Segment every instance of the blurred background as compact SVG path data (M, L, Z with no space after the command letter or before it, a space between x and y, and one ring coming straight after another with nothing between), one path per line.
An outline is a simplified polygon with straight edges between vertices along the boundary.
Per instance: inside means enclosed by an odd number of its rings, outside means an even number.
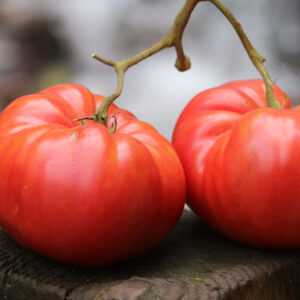
M84 0L0 0L0 110L17 97L35 92L50 85L66 82L79 83L88 87L92 92L107 95L114 92L116 85L116 77L113 69L89 58L93 52L111 60L121 60L134 55L150 46L164 36L171 26L175 17L185 0ZM192 60L192 69L181 74L173 67L176 57L174 49L167 49L131 68L126 74L123 94L117 99L116 104L133 112L137 117L154 125L165 137L170 138L179 113L193 96L202 90L219 85L232 80L258 78L259 74L250 62L235 33L227 21L211 3L201 2L196 8L186 29L183 40L185 52ZM267 58L266 66L273 79L291 98L293 104L300 104L300 0L254 0L250 1L224 0L225 4L229 7L243 26L250 40L261 55Z

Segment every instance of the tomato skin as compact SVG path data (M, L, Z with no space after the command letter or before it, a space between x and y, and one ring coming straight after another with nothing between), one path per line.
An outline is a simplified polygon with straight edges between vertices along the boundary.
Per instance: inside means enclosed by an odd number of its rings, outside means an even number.
M172 145L150 125L137 119L129 112L112 105L108 115L114 115L117 121L117 131L111 135L105 126L88 120L82 126L75 118L92 115L103 99L103 96L94 95L81 85L65 84L49 88L37 94L21 97L10 104L0 115L0 226L14 239L26 247L43 255L72 264L87 265L100 265L113 263L134 257L149 250L161 242L177 222L182 212L185 200L185 176L180 162Z
M229 237L245 244L262 247L287 248L300 247L300 113L294 109L290 109L289 99L277 86L274 92L279 102L284 106L284 110L269 109L265 100L264 83L260 80L249 80L229 83L219 87L205 91L197 95L184 109L176 125L173 135L173 143L182 161L187 179L188 202L191 208L206 222L216 230Z

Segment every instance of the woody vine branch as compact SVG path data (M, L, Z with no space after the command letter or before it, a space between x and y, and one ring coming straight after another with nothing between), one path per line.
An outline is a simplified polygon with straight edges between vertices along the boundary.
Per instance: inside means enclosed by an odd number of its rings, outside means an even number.
M175 66L179 71L187 71L191 66L190 58L186 56L183 49L182 39L185 28L196 5L200 2L208 1L215 5L218 8L231 24L238 35L247 53L253 64L259 72L264 80L266 87L266 96L269 108L270 107L281 109L281 107L273 92L274 84L263 64L265 60L255 49L249 40L241 25L227 7L219 0L187 0L177 15L172 26L166 35L152 46L134 56L121 61L114 61L103 58L97 54L93 54L92 57L105 64L114 68L118 79L117 88L115 92L104 99L104 100L92 117L84 117L77 120L88 119L86 118L92 119L101 124L106 124L108 115L108 109L115 99L121 95L124 83L124 77L127 70L132 66L137 64L141 61L164 49L174 47L176 51L177 55Z

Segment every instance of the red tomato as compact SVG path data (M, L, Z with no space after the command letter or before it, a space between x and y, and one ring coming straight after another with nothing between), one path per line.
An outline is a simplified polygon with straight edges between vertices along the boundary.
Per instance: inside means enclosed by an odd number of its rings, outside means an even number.
M116 133L110 134L106 126L89 121L81 124L73 119L93 114L104 97L91 94L88 89L78 85L65 84L48 88L39 93L22 97L10 104L0 115L0 226L14 239L26 247L49 257L73 264L90 265L98 265L107 264L134 257L152 248L162 241L177 222L182 212L185 199L185 178L183 169L172 145L150 125L137 119L129 112L112 105L108 115L114 115L117 121Z
M229 83L219 87L207 90L199 94L187 105L179 118L173 134L173 142L183 164L187 179L188 202L191 208L206 222L216 230L233 239L254 246L285 248L300 246L300 114L297 109L291 110L288 97L276 86L274 92L279 102L284 106L283 110L267 108L267 103L265 99L265 87L262 80L249 80Z

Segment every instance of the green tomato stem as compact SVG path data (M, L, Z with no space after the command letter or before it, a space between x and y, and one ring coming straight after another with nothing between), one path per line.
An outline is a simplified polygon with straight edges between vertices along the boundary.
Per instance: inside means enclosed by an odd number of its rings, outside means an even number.
M266 69L263 64L266 59L259 54L255 49L249 40L243 29L241 25L234 16L228 8L224 5L222 1L218 0L208 0L218 8L223 14L231 24L238 35L250 59L255 67L261 75L265 83L266 89L266 99L269 107L273 108L282 109L281 105L276 98L274 94L274 84L269 75Z
M105 64L114 68L117 75L118 80L116 92L106 97L95 113L94 118L95 122L103 124L107 124L108 111L109 107L121 94L123 89L125 73L130 67L137 64L141 61L166 48L174 47L177 55L175 66L179 71L187 71L191 66L190 60L184 53L182 39L185 28L195 7L199 2L208 1L215 5L223 14L231 24L238 35L252 62L261 75L266 85L266 98L269 107L280 109L282 109L273 92L274 84L263 64L265 60L265 58L259 55L250 42L241 25L227 7L219 0L187 0L177 15L170 30L163 38L147 49L134 56L121 61L113 61L103 58L97 54L93 54L92 57Z
M132 66L160 51L166 48L174 47L176 51L177 55L175 66L180 71L187 71L191 66L190 60L184 53L182 43L182 38L184 30L189 20L191 14L194 8L199 1L200 0L187 0L182 8L177 15L171 28L167 34L164 37L149 48L130 58L116 62L105 59L94 53L92 57L105 64L114 68L118 78L118 82L116 92L106 97L95 113L95 121L102 124L106 124L106 120L108 115L108 109L115 99L121 95L123 88L124 80L124 76L127 70Z

